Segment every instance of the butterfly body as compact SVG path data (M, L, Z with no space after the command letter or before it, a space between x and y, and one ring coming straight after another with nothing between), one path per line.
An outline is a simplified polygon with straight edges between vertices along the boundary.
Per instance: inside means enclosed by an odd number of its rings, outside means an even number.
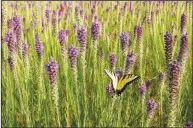
M141 77L137 76L136 76L132 74L128 74L121 76L118 78L117 75L110 71L105 69L105 73L111 78L111 82L113 85L114 92L118 95L119 95L125 90L128 85L136 81Z

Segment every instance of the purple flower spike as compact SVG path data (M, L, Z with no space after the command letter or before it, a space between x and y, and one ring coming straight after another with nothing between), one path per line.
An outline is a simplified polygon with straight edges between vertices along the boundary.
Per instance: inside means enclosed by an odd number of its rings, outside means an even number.
M17 48L16 37L15 33L11 32L8 32L6 35L6 40L8 47L9 52L11 53L15 51L16 51Z
M184 124L184 128L193 128L193 123L192 122L188 122Z
M61 45L64 45L65 44L65 40L67 35L65 30L60 30L58 35L58 39Z
M164 34L165 46L165 50L166 62L169 64L171 62L172 58L172 41L173 43L172 34L170 32L166 32L165 36Z
M127 71L131 70L136 60L136 56L134 52L132 51L128 53L126 60L126 68L125 66L126 71Z
M135 37L139 43L142 39L142 33L143 35L142 31L142 27L140 25L136 25L134 29L134 33Z
M110 64L111 68L114 68L116 65L117 60L116 55L115 53L111 53L110 58Z
M35 43L36 41L35 45L35 49L37 53L39 58L42 59L44 54L44 47L41 40L40 39L37 33L35 36Z
M110 8L111 7L107 7L106 10L106 12L109 12Z
M70 61L71 67L71 68L75 68L77 66L77 62L78 50L75 46L70 46L72 47L68 48L68 53Z
M94 18L95 22L99 21L98 20L98 16L95 15Z
M114 5L114 10L117 10L118 6L119 5Z
M112 85L113 84L108 84L106 87L106 91L108 95L112 95L114 93L114 89Z
M55 60L54 61L52 57L51 59L46 65L46 70L48 74L50 82L52 85L56 85L57 83L57 76L58 68L58 64Z
M152 80L147 80L145 83L147 88L151 87L149 86L152 85Z
M97 20L93 22L91 28L92 38L94 42L98 40L100 31L100 22L98 22Z
M118 78L122 77L123 73L122 69L120 68L118 69L117 69L115 73L118 77Z
M160 72L162 73L159 73L159 79L161 82L165 79L165 75L164 72Z
M9 55L8 57L8 61L10 68L11 71L13 71L13 60L12 56Z
M181 68L181 64L177 61L175 60L173 63L169 64L169 87L170 97L170 101L172 104L173 106L176 102L179 88L178 82L179 78L180 73L179 75Z
M45 15L48 23L51 19L50 18L50 11L51 10L47 9L45 11Z
M21 42L22 34L22 18L18 16L16 16L12 18L13 22L13 32L17 33L16 34L17 44L20 40Z
M76 30L77 28L77 24L73 24L74 29Z
M86 20L88 20L88 15L86 13L84 16L85 21Z
M9 33L10 32L13 30L13 20L12 19L8 19L7 24Z
M186 30L187 18L187 17L185 13L183 13L181 17L181 32L183 35Z
M122 47L122 49L125 53L128 49L129 39L129 34L126 32L122 32L120 36L121 45Z
M87 31L86 29L83 25L82 27L78 28L77 33L78 42L79 42L81 48L81 52L85 51L86 47Z
M94 9L96 8L92 8L91 11L92 15L94 15L96 10Z
M143 83L140 85L139 92L140 90L140 94L143 100L145 98L146 90L147 90L146 85L147 84Z
M60 6L61 9L64 9L65 5L64 3L61 3Z
M67 30L65 31L67 36L70 34L70 30L69 29L65 29Z
M153 98L152 97L149 101L148 99L147 106L147 110L148 114L150 117L151 118L152 118L154 114L157 107L157 103L155 102Z
M100 53L100 58L103 62L104 58L104 52L102 50Z
M22 29L22 21L21 17L17 16L13 17L13 22L14 32L16 32L20 29Z
M28 55L28 51L29 47L28 43L23 43L22 48L22 53L23 57L27 57Z
M75 13L78 14L79 8L77 5L75 8Z
M85 10L81 9L79 11L81 17L83 17L83 13L84 11Z
M178 62L180 62L184 61L185 57L186 59L188 55L188 39L187 34L186 34L182 36L181 39L180 51L178 55L178 59L177 57Z

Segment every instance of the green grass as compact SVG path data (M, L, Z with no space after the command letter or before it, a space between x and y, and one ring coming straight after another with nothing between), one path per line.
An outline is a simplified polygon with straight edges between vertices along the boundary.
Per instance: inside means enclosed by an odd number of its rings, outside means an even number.
M98 42L98 50L96 59L93 63L93 48L91 36L91 31L92 17L88 18L86 27L88 35L87 40L85 79L85 92L83 82L81 60L79 55L77 61L78 79L77 86L75 87L73 74L70 65L69 59L64 60L62 56L61 49L57 36L53 35L53 29L51 25L47 27L46 32L41 32L42 26L38 23L37 31L30 26L30 22L35 19L32 13L35 9L39 20L43 18L46 23L45 12L47 2L36 2L33 8L29 8L26 2L18 2L17 3L20 7L16 10L11 7L11 3L15 3L17 2L5 2L5 0L2 4L4 8L5 20L14 16L14 13L25 18L25 22L23 22L23 35L22 39L26 41L29 45L29 63L30 67L29 80L25 83L26 68L24 63L24 59L20 56L17 56L17 64L16 68L19 84L17 88L22 91L20 96L17 91L12 72L10 70L7 59L9 53L6 45L2 43L2 86L2 127L35 126L55 127L59 125L54 114L54 105L50 95L52 90L45 67L52 55L59 65L58 77L59 111L60 122L61 126L103 126L107 127L124 126L138 127L145 126L147 119L146 105L143 109L141 107L141 98L139 92L140 81L133 84L129 85L125 92L119 97L108 97L106 93L106 86L111 80L104 74L104 70L101 66L100 47L105 54L104 63L104 69L110 69L109 56L114 50L115 44L117 44L116 54L118 59L116 68L120 67L124 69L124 61L119 38L119 30L120 22L117 18L117 13L114 9L115 2L103 2L103 8L100 4L96 6L99 21L106 23L105 27L100 30L105 30L106 34L110 34L109 41L109 48L103 31L101 32ZM122 32L125 31L129 32L132 44L128 51L133 50L137 56L136 62L131 73L138 75L142 72L142 82L157 76L147 93L146 100L153 97L158 104L154 117L149 126L167 126L168 115L169 111L169 92L168 77L164 84L162 101L163 102L162 115L160 105L160 87L158 77L159 72L164 72L167 74L165 62L164 39L164 34L169 30L173 35L177 35L177 42L174 53L173 60L177 57L180 47L180 25L181 15L184 11L187 15L187 29L189 46L188 54L188 58L185 69L185 74L180 85L181 93L179 97L176 126L182 127L185 122L193 121L192 114L193 114L192 105L193 100L192 83L192 13L190 8L192 8L192 3L178 2L172 7L173 2L165 2L164 6L160 5L158 14L155 14L154 20L152 24L142 23L144 16L150 17L151 10L156 13L157 5L151 6L148 1L144 6L143 2L132 2L133 6L133 14L125 10L125 14L122 18ZM70 34L66 43L68 48L73 44L79 48L79 44L77 40L76 33L73 27L72 9L75 5L80 6L80 2L73 2L72 7L69 11L68 23L64 18L64 14L58 26L58 30L65 29L70 29ZM143 56L142 69L140 69L139 60L139 52L138 45L134 38L134 26L141 23L143 31ZM39 66L39 62L37 54L35 50L35 35L36 31L39 35L44 47L43 67ZM45 92L42 97L38 98L39 93L38 86L38 72L40 68L43 70L42 79L42 85ZM88 6L89 2L83 2L84 12L90 16L92 6ZM57 9L61 2L51 2L50 6L51 10ZM6 21L2 26L2 37L7 32ZM16 96L23 99L22 104L17 102ZM41 98L40 111L38 111L37 103ZM173 30L171 25L172 21L177 27ZM144 120L142 125L142 109L144 111ZM114 39L113 34L115 31L117 35L117 40ZM77 113L77 106L80 106L80 113ZM106 7L110 7L109 13L106 12ZM26 115L29 115L29 121L26 120ZM124 2L119 2L120 6L124 5ZM136 15L140 8L139 16ZM95 62L96 68L92 68ZM25 107L28 107L29 111L26 111ZM78 88L78 93L74 90ZM175 11L176 16L172 15ZM27 27L31 30L26 31ZM129 9L129 1L127 7ZM24 106L23 110L20 106ZM39 4L42 7L38 8Z

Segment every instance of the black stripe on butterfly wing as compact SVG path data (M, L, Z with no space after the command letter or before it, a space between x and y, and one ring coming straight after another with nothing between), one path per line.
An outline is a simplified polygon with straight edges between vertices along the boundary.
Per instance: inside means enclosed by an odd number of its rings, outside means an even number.
M135 79L127 83L128 85L134 82L135 82L140 79L140 76L137 76ZM134 76L133 74L132 76Z
M126 84L121 90L116 90L116 94L119 95L125 90L128 85L134 82L135 82L141 78L139 77L138 75L135 79L127 83ZM128 74L129 77L135 76L136 75L130 74ZM127 75L124 75L124 79L125 78Z

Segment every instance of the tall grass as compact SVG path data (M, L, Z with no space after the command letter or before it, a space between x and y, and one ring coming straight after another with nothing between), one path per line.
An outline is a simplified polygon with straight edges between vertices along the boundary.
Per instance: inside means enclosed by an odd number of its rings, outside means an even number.
M138 127L153 126L164 127L175 126L182 127L187 122L193 122L192 97L193 94L192 87L192 2L114 2L110 1L106 2L86 1L60 2L56 1L14 2L2 1L2 44L1 42L2 56L2 127L58 127L104 126L107 127L123 126ZM120 96L113 96L113 98L107 94L106 85L110 85L110 79L104 74L104 69L111 69L114 73L119 68L123 69L123 72L131 73L140 76L141 80L130 85L127 88ZM170 81L176 81L171 76L179 77L174 70L170 71L169 65L174 67L179 58L179 54L183 55L182 44L182 37L187 32L187 55L180 72L177 93L171 91L173 83ZM49 70L44 67L52 61L52 56L58 65L58 70L53 72L51 66ZM172 51L167 52L168 44L165 36L167 31L171 34L173 40L171 43ZM127 32L129 37L126 43L122 41L121 34ZM22 53L26 50L23 46L23 42L29 44L28 53L25 57ZM171 92L176 94L177 100L171 103ZM16 34L16 47L12 39L9 33ZM186 16L186 24L182 25L181 17L184 13ZM144 85L146 90L142 98L140 85ZM154 78L150 86L147 86L147 80ZM165 75L159 77L160 73L164 71ZM37 42L41 42L42 46L37 46ZM135 54L134 58L129 58L131 54ZM14 19L13 25L9 19ZM16 50L10 50L14 45ZM57 82L52 81L53 76ZM35 38L37 33L39 39ZM175 113L171 110L175 108ZM171 55L168 60L168 55Z

